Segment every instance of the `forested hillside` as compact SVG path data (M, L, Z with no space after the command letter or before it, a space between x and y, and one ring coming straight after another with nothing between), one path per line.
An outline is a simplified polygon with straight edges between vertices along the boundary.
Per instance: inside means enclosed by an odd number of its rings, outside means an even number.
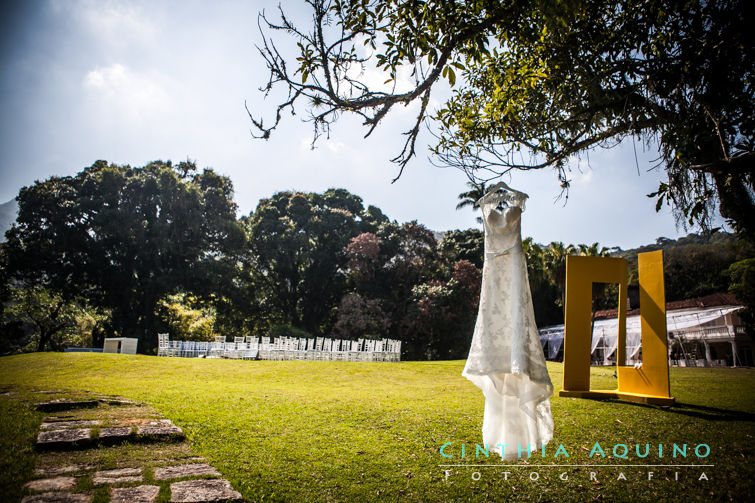
M755 250L752 245L738 240L734 234L719 231L707 234L690 234L675 240L664 238L658 238L655 243L630 250L617 252L617 255L628 259L630 266L630 284L637 284L637 257L638 253L660 250L664 253L665 288L667 301L683 300L707 295L712 293L729 291L737 282L736 278L732 281L732 274L736 268L730 269L734 264L754 256Z

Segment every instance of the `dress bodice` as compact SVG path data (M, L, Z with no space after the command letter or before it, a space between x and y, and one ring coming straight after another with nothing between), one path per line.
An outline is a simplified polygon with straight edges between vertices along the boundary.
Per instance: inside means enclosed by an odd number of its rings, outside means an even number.
M498 211L496 203L485 203L482 209L485 235L485 249L486 257L496 256L494 255L509 253L521 250L521 221L522 209L516 205L507 206Z

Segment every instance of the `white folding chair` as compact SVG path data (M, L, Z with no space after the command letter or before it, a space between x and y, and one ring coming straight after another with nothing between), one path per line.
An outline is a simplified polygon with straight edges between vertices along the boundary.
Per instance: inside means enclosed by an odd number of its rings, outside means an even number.
M353 362L358 361L359 353L359 342L357 341L350 341L350 346L348 356L348 360Z
M321 355L321 359L324 361L328 361L332 360L332 340L328 338L324 338L323 343Z
M261 337L258 356L262 360L270 360L270 337Z
M259 351L258 339L255 337L247 336L245 341L246 345L246 349L242 357L244 359L256 359Z
M214 341L211 346L209 350L209 358L218 358L222 357L225 347L225 336L215 336Z
M169 347L169 333L158 333L158 351L157 356L167 356Z
M273 339L272 346L270 352L270 360L281 360L283 356L283 342L282 338L277 338L277 337Z
M375 357L375 340L367 340L366 343L365 357L365 361L369 361L370 362L374 361Z
M241 336L235 336L234 339L233 345L229 351L227 357L234 359L240 359L246 351L245 337Z
M196 342L196 356L200 358L205 358L208 356L210 344L211 343L204 341L200 342Z
M322 361L324 359L323 356L323 352L324 338L320 337L319 337L315 339L314 358L316 360Z
M179 354L183 357L195 357L195 341L183 341L182 345L181 354Z
M168 352L168 356L174 357L178 357L181 356L182 342L183 341L176 340L174 341L170 341L169 343Z

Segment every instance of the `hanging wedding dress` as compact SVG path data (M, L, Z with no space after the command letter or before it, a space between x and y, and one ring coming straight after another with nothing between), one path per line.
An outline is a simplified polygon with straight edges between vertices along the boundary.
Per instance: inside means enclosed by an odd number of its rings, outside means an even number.
M536 325L521 238L521 219L526 195L499 183L479 201L483 216L485 239L485 255L478 315L468 358L462 375L481 389L485 397L485 405L482 431L484 444L488 445L490 450L500 455L503 447L505 460L517 458L521 448L521 457L528 457L527 450L536 451L553 438L553 423L549 399L553 391Z

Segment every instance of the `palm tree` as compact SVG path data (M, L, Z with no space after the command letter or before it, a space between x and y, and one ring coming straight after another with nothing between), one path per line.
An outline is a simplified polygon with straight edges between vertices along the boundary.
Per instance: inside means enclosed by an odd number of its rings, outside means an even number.
M579 255L586 256L590 256L605 257L610 256L610 250L605 247L600 247L599 243L597 241L591 245L581 244L578 245Z
M487 190L485 182L476 183L471 181L465 184L471 189L458 195L459 202L456 207L456 211L462 209L468 206L471 206L473 210L479 210L478 201L486 194ZM478 223L482 223L482 217L477 217L476 219Z
M545 261L548 275L553 283L556 285L560 293L560 299L556 300L559 306L564 307L565 303L566 262L566 257L574 253L576 249L572 244L566 246L561 242L551 242L547 247L545 251Z

